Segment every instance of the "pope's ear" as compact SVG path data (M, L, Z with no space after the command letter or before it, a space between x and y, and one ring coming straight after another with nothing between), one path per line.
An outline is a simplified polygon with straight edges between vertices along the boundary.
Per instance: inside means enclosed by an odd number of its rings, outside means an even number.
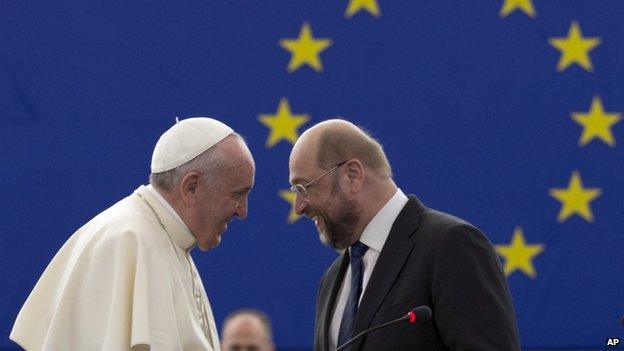
M198 189L201 181L201 175L197 172L193 171L186 174L182 179L180 185L180 194L183 201L187 204L194 204L196 200L197 196Z

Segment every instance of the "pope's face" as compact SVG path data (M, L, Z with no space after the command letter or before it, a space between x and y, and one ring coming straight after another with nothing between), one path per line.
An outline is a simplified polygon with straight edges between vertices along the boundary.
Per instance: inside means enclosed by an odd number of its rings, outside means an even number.
M221 237L227 229L229 223L235 218L243 219L247 217L248 203L248 195L254 183L255 167L250 157L218 171L206 180L202 179L197 188L196 204L193 209L194 225L191 229L198 242L198 246L203 252L219 245L221 241Z

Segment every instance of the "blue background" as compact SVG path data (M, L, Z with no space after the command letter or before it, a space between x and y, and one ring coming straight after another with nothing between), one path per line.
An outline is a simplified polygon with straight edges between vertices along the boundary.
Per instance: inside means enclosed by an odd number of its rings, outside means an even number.
M624 122L611 127L617 144L612 148L597 139L582 147L577 144L583 128L569 117L573 111L588 112L593 96L600 96L607 112L624 111L624 0L534 1L537 17L532 19L519 10L502 19L499 14L503 1L378 1L381 12L379 19L364 10L346 19L347 1L75 1L35 2L0 0L0 232L0 349L17 349L7 337L21 305L54 254L74 231L99 212L147 182L152 149L160 134L171 126L175 116L212 116L225 122L247 138L257 164L256 185L251 195L248 220L231 225L220 247L207 253L193 252L219 325L228 312L241 307L257 307L271 316L279 349L311 348L317 281L337 254L320 243L314 225L306 219L287 224L290 205L277 194L288 187L288 158L292 145L284 140L269 149L265 146L270 130L258 121L259 114L274 114L282 97L287 98L294 113L310 115L310 120L299 132L316 123L339 115L367 128L383 143L395 172L395 180L404 192L417 194L426 205L463 217L483 230L495 245L509 245L515 227L522 227L527 244L543 244L546 249L532 260L538 275L534 279L517 270L508 277L517 314L523 349L604 349L607 337L624 337L619 319L624 313L624 261L623 164ZM566 188L572 171L579 170L585 187L602 189L602 195L590 204L596 219L592 224L576 215L561 223L556 220L562 204L548 194L551 188ZM291 55L277 44L280 39L297 37L304 21L310 23L315 38L330 38L334 44L322 53L323 73L305 66L289 74L286 69ZM589 53L595 69L593 73L574 65L560 73L555 70L561 53L547 43L551 37L566 37L572 21L578 21L585 37L601 37L602 43Z

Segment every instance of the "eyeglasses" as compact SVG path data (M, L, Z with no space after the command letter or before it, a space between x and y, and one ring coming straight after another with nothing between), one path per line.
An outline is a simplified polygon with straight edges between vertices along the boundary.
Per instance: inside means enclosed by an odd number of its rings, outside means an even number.
M337 169L349 161L347 160L341 162L312 180L304 185L300 184L293 184L290 188L291 191L302 197L306 199L311 198L309 193L308 188L325 176L331 173Z

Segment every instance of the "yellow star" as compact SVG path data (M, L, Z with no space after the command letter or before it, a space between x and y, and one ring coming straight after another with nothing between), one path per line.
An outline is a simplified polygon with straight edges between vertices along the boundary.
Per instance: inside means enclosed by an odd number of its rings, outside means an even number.
M280 46L292 54L287 70L291 73L296 70L304 64L306 64L318 72L322 72L323 68L321 61L319 57L320 53L329 47L333 42L329 39L314 39L309 23L304 23L297 39L281 39L279 42Z
M600 37L583 38L579 24L576 21L571 24L567 38L558 37L554 37L549 40L550 44L561 52L561 56L557 66L557 71L561 72L574 63L576 63L582 67L587 71L593 71L593 66L588 52L597 46L602 42Z
M504 18L508 16L512 12L518 9L520 9L526 14L532 18L536 18L536 12L533 5L532 0L504 0L504 2L499 13L500 17Z
M584 146L597 137L611 147L614 147L616 143L613 135L611 131L611 126L612 126L620 121L622 117L617 113L611 113L605 112L600 97L595 96L592 101L591 107L588 113L573 112L571 118L578 123L582 125L584 129L580 139L579 140L579 145Z
M599 188L583 188L582 180L578 171L574 171L570 179L569 184L567 189L561 188L556 188L550 189L549 194L562 203L562 206L558 216L558 220L560 223L564 221L572 215L577 214L589 222L593 222L594 218L589 203L602 194L602 190Z
M281 98L279 104L278 109L275 115L265 114L259 114L259 121L270 129L270 134L267 140L266 147L270 148L284 138L294 144L298 138L297 128L306 123L310 119L308 115L296 115L292 114L288 100L285 98Z
M355 14L363 9L367 11L372 15L376 17L380 17L380 12L379 7L376 0L349 0L349 3L345 13L346 18L351 18Z
M291 208L287 221L290 224L292 224L299 220L301 216L297 215L295 211L295 204L296 194L289 190L280 190L279 192L279 196L283 199L291 204Z
M545 248L543 244L535 244L527 245L521 227L515 227L511 243L508 245L495 245L496 252L505 259L504 270L505 275L508 276L518 269L523 272L528 276L534 280L537 275L531 259L540 254Z

